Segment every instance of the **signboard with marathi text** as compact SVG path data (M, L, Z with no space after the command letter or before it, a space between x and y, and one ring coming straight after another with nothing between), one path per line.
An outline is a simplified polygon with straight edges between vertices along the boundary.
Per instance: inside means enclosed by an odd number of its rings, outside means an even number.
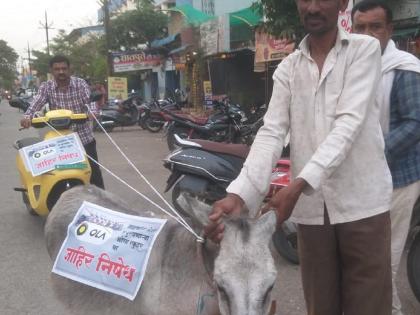
M129 52L113 53L112 58L114 71L115 73L132 71L153 69L153 68L162 64L162 58L160 55L156 54L147 53L143 51L137 51L135 52Z
M203 81L204 96L205 106L212 106L213 104L213 99L212 86L211 81Z
M255 33L256 46L255 59L255 63L269 62L282 59L294 51L295 47L295 42L287 39L277 38L264 32L257 30Z
M34 176L40 175L55 169L68 168L75 164L80 168L80 163L85 161L84 149L78 136L75 132L70 134L53 138L28 146L22 148L19 151L26 167L32 174Z
M116 99L123 100L128 98L128 90L127 92L128 87L127 82L127 78L119 77L108 77L108 98L111 99Z
M166 222L165 219L148 218L129 215L111 210L85 201L68 227L67 235L56 258L52 272L81 283L134 300L143 281L147 265L155 240Z

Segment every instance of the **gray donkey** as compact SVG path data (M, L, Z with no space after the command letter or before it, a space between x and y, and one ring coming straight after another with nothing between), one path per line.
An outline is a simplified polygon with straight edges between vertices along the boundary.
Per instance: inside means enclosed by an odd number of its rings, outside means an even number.
M158 237L149 260L144 281L134 301L130 301L122 297L105 292L53 274L51 280L54 291L61 302L76 314L163 315L265 315L269 313L272 301L271 294L277 273L269 247L269 243L276 227L276 217L272 211L255 220L241 219L227 221L224 238L220 245L216 245L209 241L202 245L184 228L172 219L168 220ZM115 195L92 186L79 186L64 193L56 204L48 218L45 227L45 235L49 255L54 261L66 236L67 227L84 200L121 212L147 217L155 216L153 212L131 209ZM208 205L187 196L180 196L179 202L184 203L185 209L203 226L211 209Z

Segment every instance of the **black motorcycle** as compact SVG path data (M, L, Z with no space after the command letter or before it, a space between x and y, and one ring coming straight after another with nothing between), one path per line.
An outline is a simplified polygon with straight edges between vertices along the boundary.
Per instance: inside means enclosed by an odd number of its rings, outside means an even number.
M231 144L221 143L204 140L190 140L182 139L175 135L175 139L180 149L173 152L164 160L164 166L172 172L167 181L166 192L172 188L172 202L176 210L185 217L190 217L190 215L181 205L178 201L180 197L186 194L210 205L226 196L226 188L239 174L246 158L249 152L249 146L242 144ZM287 221L283 223L282 228L277 230L273 237L273 242L274 246L280 254L289 261L295 264L299 263L297 254L296 231L295 225L291 222ZM274 179L278 175L276 170L274 170ZM277 165L282 167L281 163L280 159Z
M139 118L139 107L141 103L141 98L137 95L132 95L125 100L121 102L118 101L110 102L100 112L99 121L103 128L108 132L110 132L116 127L132 126L138 124ZM95 130L101 129L96 126Z
M23 97L19 97L11 98L9 101L9 105L12 107L17 108L22 111L25 112L29 106L33 98L32 96L21 96Z
M170 98L165 99L157 100L150 101L152 102L145 103L140 106L140 113L139 124L142 128L154 133L159 132L163 127L166 121L165 114L162 109L164 109L169 111L180 110L181 106Z
M182 116L166 111L170 119L167 129L167 143L170 150L172 151L177 147L174 135L178 135L180 138L191 139L203 139L217 142L238 143L242 143L243 141L241 132L243 125L247 120L247 118L245 114L238 105L231 104L228 100L221 102L214 102L214 113L210 115L206 123L202 124Z

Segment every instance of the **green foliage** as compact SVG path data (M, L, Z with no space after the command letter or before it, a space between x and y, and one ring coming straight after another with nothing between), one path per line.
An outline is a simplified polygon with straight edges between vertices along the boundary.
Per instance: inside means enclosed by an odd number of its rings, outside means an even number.
M45 81L47 77L47 73L49 72L49 61L50 57L46 52L42 51L33 50L31 51L32 57L31 68L37 71L37 76L43 81Z
M164 35L163 30L167 25L167 16L161 12L157 12L151 4L147 1L140 1L138 4L137 10L127 11L110 20L110 25L111 49L119 51L122 47L127 50L133 49L137 49L139 44L149 44L151 41Z
M16 64L18 56L14 49L9 46L6 41L0 39L0 83L1 87L5 87L5 88L9 89L13 86L14 80L16 76Z
M295 0L261 0L253 6L258 8L262 14L266 17L266 21L263 26L271 34L287 38L302 38L304 31L299 19Z

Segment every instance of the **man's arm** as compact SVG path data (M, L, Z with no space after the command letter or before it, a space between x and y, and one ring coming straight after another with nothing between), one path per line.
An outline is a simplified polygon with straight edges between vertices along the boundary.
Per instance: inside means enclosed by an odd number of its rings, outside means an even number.
M417 144L420 140L420 74L415 72L407 71L403 71L398 74L399 76L393 87L393 95L395 95L395 99L390 100L398 103L398 110L401 122L397 128L390 130L388 134L385 137L385 150L388 162L392 163L392 162L399 154L404 154L407 149Z
M90 99L90 95L91 93L89 85L85 82L87 81L81 79L80 82L81 82L80 93L81 93L84 104L89 107L89 113L91 113L97 117L98 117L100 112L96 102L91 102Z
M321 143L310 160L297 177L303 179L309 184L304 191L306 194L310 194L319 189L324 180L330 177L333 172L338 168L345 159L352 147L352 145L363 126L367 113L373 107L378 83L380 77L381 61L381 53L378 40L370 39L359 46L353 57L352 64L348 67L342 92L339 99L335 114L335 120L332 128L325 140Z
M264 124L258 132L252 146L241 172L237 179L231 183L227 189L229 193L235 194L242 198L252 214L257 210L259 206L266 194L269 186L269 182L273 166L280 157L284 143L284 140L289 129L289 109L291 97L291 93L289 85L289 79L292 72L292 60L289 56L278 67L273 76L274 83L272 96L270 102L266 115L264 117Z

